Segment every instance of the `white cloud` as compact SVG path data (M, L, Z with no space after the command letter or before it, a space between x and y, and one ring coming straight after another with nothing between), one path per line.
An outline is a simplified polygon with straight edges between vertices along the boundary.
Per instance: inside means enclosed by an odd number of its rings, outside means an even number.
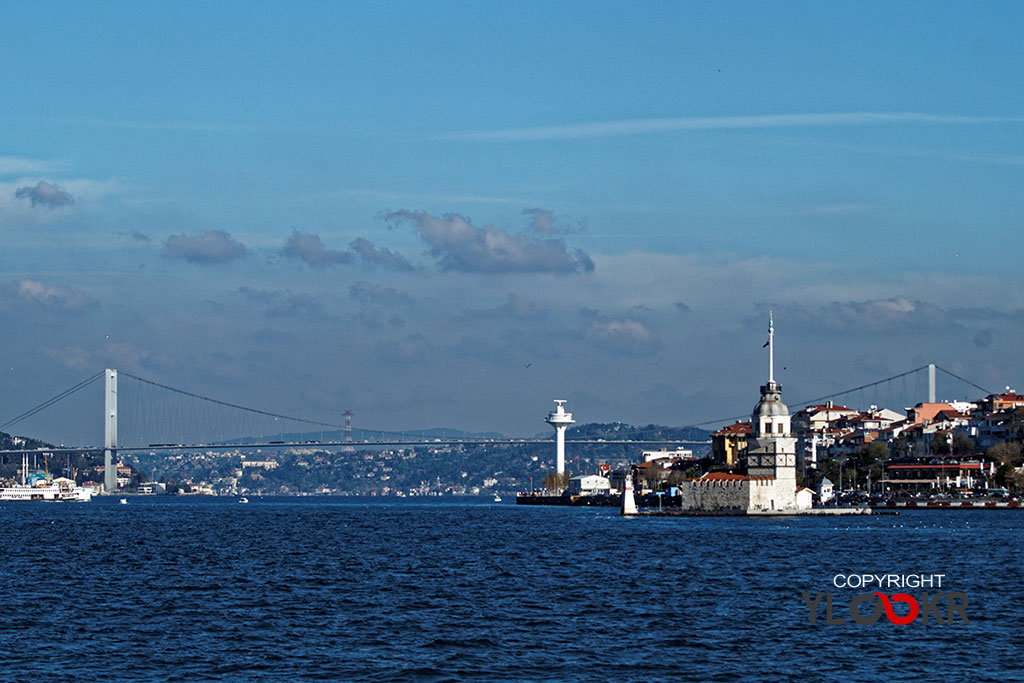
M551 211L539 208L524 209L522 213L531 217L530 229L537 233L548 235L555 234L557 230L554 224L554 216Z
M295 230L281 251L282 255L291 258L298 258L311 267L322 268L331 265L351 263L354 258L352 253L343 251L326 248L320 236L316 234L302 233Z
M8 305L15 303L31 306L66 311L80 309L95 304L93 300L80 291L34 279L22 279L8 284L4 287L5 295Z
M627 355L647 355L655 353L661 349L662 344L654 332L641 322L629 318L621 319L604 320L591 323L585 331L585 339L606 350Z
M391 270L402 271L413 271L411 264L400 254L386 248L378 248L364 238L358 238L351 243L352 250L359 255L364 263L383 267Z
M34 186L24 186L15 191L15 198L29 200L33 208L40 206L47 208L54 208L73 205L75 201L72 195L59 186L45 181L41 180Z
M411 223L430 248L430 252L444 270L484 273L540 273L567 274L592 271L594 266L590 256L581 250L569 248L564 241L555 239L532 239L523 235L515 235L493 226L476 227L466 218L457 214L447 214L439 217L427 213L402 210L386 214L386 220L399 220Z
M941 115L911 112L851 112L847 113L815 113L738 116L662 118L582 123L553 126L450 133L442 139L484 142L497 142L566 140L700 130L854 126L896 124L983 125L1011 123L1024 123L1024 117L1000 117Z
M176 234L170 236L164 241L165 253L169 256L200 264L211 264L224 263L246 256L247 248L241 243L235 240L225 230L209 230L197 235Z

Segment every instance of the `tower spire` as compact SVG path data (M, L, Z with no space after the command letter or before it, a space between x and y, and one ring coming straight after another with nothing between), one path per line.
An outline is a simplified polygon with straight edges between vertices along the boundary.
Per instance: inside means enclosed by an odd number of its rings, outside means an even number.
M769 383L774 385L774 335L773 314L770 310L769 317L769 338L768 342L769 350Z

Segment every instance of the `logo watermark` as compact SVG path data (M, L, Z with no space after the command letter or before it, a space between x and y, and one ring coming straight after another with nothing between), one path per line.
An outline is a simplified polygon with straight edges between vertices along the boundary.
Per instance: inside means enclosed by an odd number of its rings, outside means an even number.
M832 592L819 592L813 597L806 591L802 591L802 597L809 611L809 625L816 625L823 609L826 625L847 624L846 612L853 622L863 625L876 624L884 615L891 624L902 626L916 622L925 625L933 622L944 625L970 623L966 612L970 602L965 592L941 590L945 574L836 574L831 582L836 588L865 589L871 591L854 595L845 611L836 601ZM921 593L919 598L906 592L885 593L871 588L888 589L930 589ZM862 606L872 605L870 613L863 611ZM939 592L929 592L939 588ZM902 606L897 610L897 604Z

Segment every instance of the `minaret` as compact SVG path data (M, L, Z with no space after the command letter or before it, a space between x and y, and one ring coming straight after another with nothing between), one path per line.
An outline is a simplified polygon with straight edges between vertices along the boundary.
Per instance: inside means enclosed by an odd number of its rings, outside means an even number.
M571 413L565 412L563 405L567 400L562 399L557 399L553 401L557 404L556 410L550 413L545 421L556 429L556 470L559 475L564 474L565 470L565 449L564 442L565 432L568 426L574 423Z

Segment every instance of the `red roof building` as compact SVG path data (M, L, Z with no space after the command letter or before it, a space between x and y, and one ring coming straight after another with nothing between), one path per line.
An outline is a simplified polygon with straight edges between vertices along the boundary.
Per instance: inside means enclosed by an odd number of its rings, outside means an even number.
M740 459L747 449L747 440L752 434L752 426L750 422L737 422L721 429L712 434L712 455L714 464L731 468L737 467Z

